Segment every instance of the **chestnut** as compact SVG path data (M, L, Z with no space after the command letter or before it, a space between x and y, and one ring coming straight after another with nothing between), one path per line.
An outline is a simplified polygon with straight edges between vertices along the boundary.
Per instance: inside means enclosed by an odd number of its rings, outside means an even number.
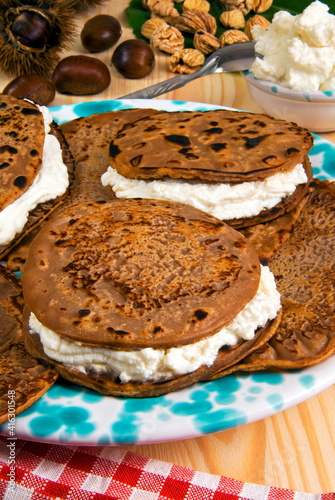
M82 44L85 49L92 53L102 52L110 48L118 42L122 34L121 26L118 20L113 16L105 14L101 14L89 19L84 25L80 35Z
M51 37L51 27L50 22L47 16L40 12L28 9L24 10L24 6L18 9L18 15L14 18L10 28L9 34L18 45L20 47L26 49L31 49L44 50Z
M2 92L4 94L8 94L20 98L26 98L40 105L47 106L51 102L52 102L55 96L55 88L52 82L43 76L34 74L22 74L14 79L6 85Z
M57 91L62 94L85 95L90 95L99 93L106 89L110 84L111 78L109 70L103 62L96 58L83 55L74 55L63 58L57 65L52 76L52 81Z
M125 77L131 79L135 79L142 78L150 74L154 67L155 63L155 57L152 49L144 40L136 39L131 39L123 42L117 46L112 56L111 62L115 67L117 71Z

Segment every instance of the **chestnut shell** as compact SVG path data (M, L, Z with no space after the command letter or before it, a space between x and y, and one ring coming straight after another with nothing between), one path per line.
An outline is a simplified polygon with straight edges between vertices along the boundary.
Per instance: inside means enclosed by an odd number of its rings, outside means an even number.
M123 42L117 46L112 56L111 62L115 67L117 71L125 77L131 79L137 79L142 78L150 74L154 67L155 63L155 58L153 50L145 41L138 39L131 39Z
M52 102L55 96L55 89L53 83L43 76L34 74L24 74L15 78L6 85L2 92L3 94L12 95L18 98L26 98L40 105L47 106L51 102Z
M96 58L83 55L73 55L62 59L57 65L52 76L52 81L57 91L62 94L83 95L90 95L99 93L106 89L110 84L111 78L109 70L103 62Z
M122 34L122 31L120 23L115 17L105 14L101 14L93 17L87 21L84 25L80 35L82 44L85 49L92 53L102 52L110 48L118 42Z

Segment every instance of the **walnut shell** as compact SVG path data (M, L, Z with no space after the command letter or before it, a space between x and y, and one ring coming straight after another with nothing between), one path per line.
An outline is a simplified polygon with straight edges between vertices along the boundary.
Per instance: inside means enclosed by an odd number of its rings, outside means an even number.
M177 18L174 24L179 30L192 33L201 30L205 31L214 35L216 33L217 27L216 19L208 13L204 12L194 9L188 9L181 15Z
M195 48L204 54L208 54L211 53L219 48L220 48L220 42L216 36L211 34L204 31L197 31L194 36L194 38L193 43Z
M184 48L184 38L180 31L176 28L172 26L166 25L162 25L155 30L152 34L150 40L152 46L164 52L171 54Z
M201 67L205 60L205 56L199 51L195 49L184 49L171 55L169 62L169 70L176 73L187 74L191 73L195 71Z

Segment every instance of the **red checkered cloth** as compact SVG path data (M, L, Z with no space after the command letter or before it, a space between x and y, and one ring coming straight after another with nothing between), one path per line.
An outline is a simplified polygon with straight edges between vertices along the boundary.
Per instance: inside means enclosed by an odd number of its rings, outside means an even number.
M173 464L147 458L125 450L121 447L82 447L37 443L10 438L0 437L0 498L6 500L161 500L317 500L335 500L335 493L315 494L301 493L279 488L255 485L216 475L196 471Z

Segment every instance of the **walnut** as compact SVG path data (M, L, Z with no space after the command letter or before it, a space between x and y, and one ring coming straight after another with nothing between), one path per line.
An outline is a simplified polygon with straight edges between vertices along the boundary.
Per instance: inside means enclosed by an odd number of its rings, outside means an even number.
M257 25L261 27L262 29L267 30L267 29L271 23L263 16L256 14L256 15L248 19L245 26L244 31L250 41L254 39L252 32L253 27Z
M218 39L218 38L211 34L200 30L195 33L193 41L194 47L198 50L204 54L208 54L211 53L219 48L220 48L220 43Z
M169 62L169 70L176 73L187 74L191 73L195 71L201 67L205 60L205 56L199 51L195 49L184 49L171 55Z
M254 4L253 9L256 13L262 13L268 10L271 6L273 2L273 0L254 0Z
M245 24L245 19L243 14L242 11L238 10L232 10L230 11L225 11L221 14L220 19L221 23L227 28L239 29L244 28Z
M249 41L249 39L245 33L239 30L232 29L224 32L219 39L221 48L222 47L235 43L237 43Z
M155 30L152 34L150 40L152 46L162 51L167 53L172 54L184 48L184 38L181 32L176 28L172 26L166 25L162 25Z
M216 19L208 13L204 12L194 9L188 9L181 15L175 20L174 25L181 31L193 33L197 31L201 30L205 31L214 35L216 31L217 27Z
M227 11L235 10L239 10L245 15L249 13L253 8L254 2L254 0L226 0L223 2Z
M183 11L193 9L199 10L205 12L209 12L210 8L210 3L206 0L185 0L182 7Z
M160 17L169 22L178 17L179 17L179 13L175 7L172 0L142 0L142 4L146 9L151 11L152 15L156 17Z
M141 30L141 34L145 37L149 39L154 31L159 27L163 25L167 26L167 24L163 18L158 17L154 17L149 19L142 25Z

